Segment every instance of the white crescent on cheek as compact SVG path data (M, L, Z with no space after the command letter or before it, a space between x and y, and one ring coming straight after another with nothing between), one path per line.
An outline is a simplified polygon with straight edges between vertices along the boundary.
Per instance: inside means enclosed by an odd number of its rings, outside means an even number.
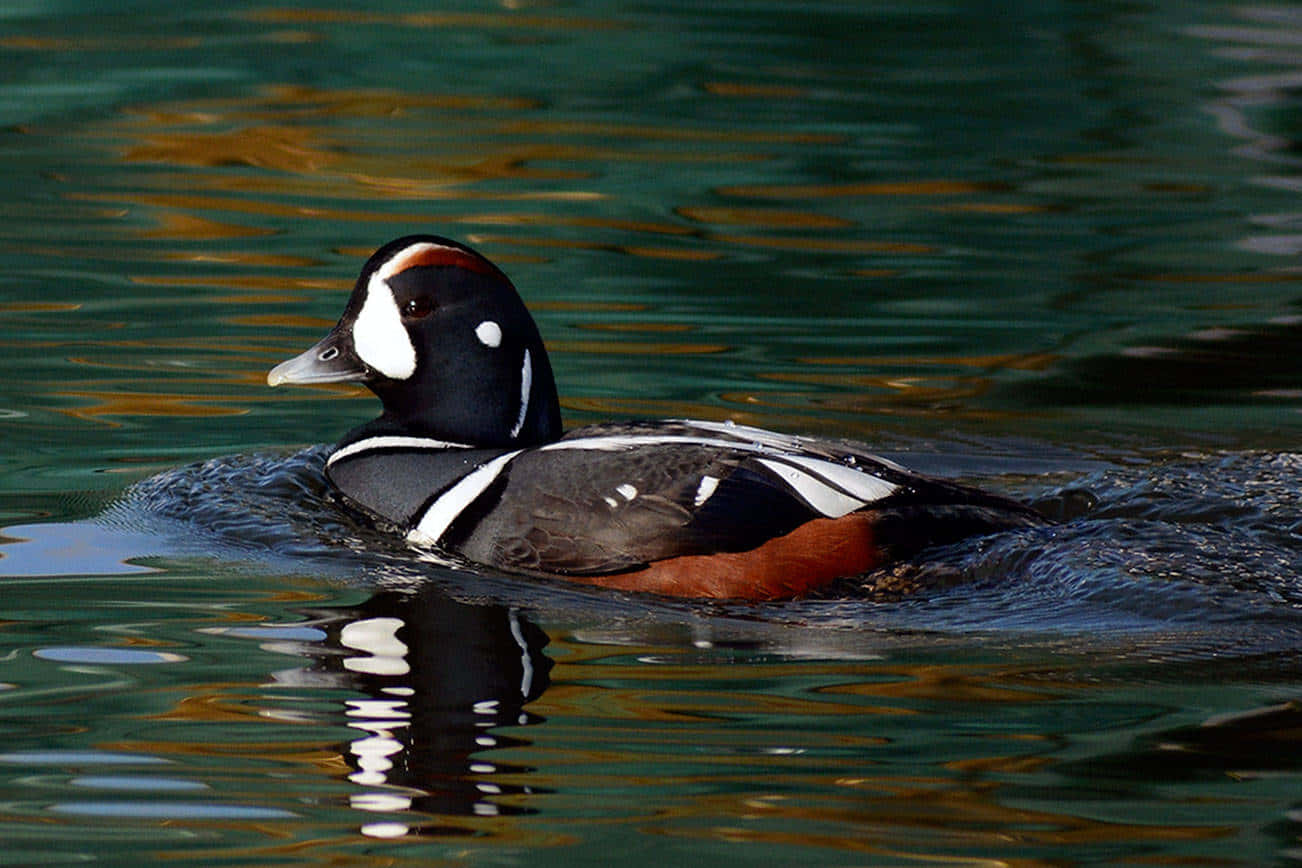
M404 325L392 291L382 277L376 274L368 282L366 298L353 326L353 339L355 352L365 364L389 378L401 380L406 379L414 373L416 365L416 352Z

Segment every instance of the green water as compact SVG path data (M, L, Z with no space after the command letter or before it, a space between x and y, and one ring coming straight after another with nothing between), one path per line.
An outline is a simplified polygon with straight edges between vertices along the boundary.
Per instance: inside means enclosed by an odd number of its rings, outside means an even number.
M0 11L0 264L5 377L0 382L0 734L0 865L182 861L205 865L358 864L1261 865L1300 862L1302 505L1300 501L1302 168L1297 139L1302 16L1293 5L1214 3L523 3L428 7L399 3L192 10L181 4L13 2ZM377 412L374 400L351 386L269 391L264 372L325 333L370 251L410 231L466 239L508 271L535 313L552 354L568 424L643 416L688 416L864 440L909 466L1070 509L1061 527L963 544L944 554L966 581L924 597L708 607L547 586L415 561L334 513L320 484L321 445Z

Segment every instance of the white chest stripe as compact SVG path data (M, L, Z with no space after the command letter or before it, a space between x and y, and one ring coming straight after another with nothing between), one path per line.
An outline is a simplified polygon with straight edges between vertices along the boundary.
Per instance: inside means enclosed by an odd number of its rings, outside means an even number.
M521 373L521 387L520 404L517 419L509 435L513 439L517 437L522 429L528 412L532 383L532 370L530 353L526 348L524 352Z
M865 506L866 502L840 492L799 468L785 463L768 459L759 459L759 462L785 480L809 506L830 518L838 518Z
M468 506L493 483L508 463L521 453L522 449L503 454L482 465L463 477L430 505L420 519L418 523L407 535L407 541L418 544L435 544L460 514Z
M368 282L366 298L353 326L353 344L358 357L370 367L392 379L406 379L414 373L416 365L416 353L402 320L391 289L385 281L382 270L372 276Z
M422 437L392 435L366 438L336 450L328 458L326 464L327 468L338 461L366 451L400 448L437 450L450 449L471 449L470 445Z

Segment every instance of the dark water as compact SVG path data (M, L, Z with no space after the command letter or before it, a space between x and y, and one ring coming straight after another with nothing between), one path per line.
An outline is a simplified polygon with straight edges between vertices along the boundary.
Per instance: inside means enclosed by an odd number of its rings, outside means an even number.
M1302 298L1301 15L1294 6L1211 3L525 3L290 7L20 2L0 11L0 261L4 265L0 461L0 864L364 864L1257 865L1302 862L1302 494ZM932 552L944 578L925 593L883 599L853 592L765 606L669 602L535 583L420 559L336 510L320 479L321 445L375 412L374 400L347 386L268 391L264 371L317 338L335 319L364 256L392 236L425 230L469 240L511 273L547 336L569 423L638 416L689 416L865 440L899 462L1032 500L1064 521Z

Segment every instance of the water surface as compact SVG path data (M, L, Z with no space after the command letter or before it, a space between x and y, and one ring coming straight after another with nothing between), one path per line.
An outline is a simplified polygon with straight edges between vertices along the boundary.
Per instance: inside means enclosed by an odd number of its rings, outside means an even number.
M0 13L0 253L6 372L0 387L0 583L0 863L399 864L699 864L1270 864L1298 862L1299 603L1299 351L1302 347L1296 124L1302 19L1291 6L1198 3L868 4L545 3L188 8L141 1L105 12L77 2L23 2ZM319 475L324 445L376 412L375 400L350 386L268 391L265 370L314 341L336 318L363 258L389 238L420 230L466 239L511 273L547 338L569 424L642 416L688 416L871 441L889 458L1035 501L1064 522L936 551L927 593L871 596L849 584L822 598L761 606L670 602L535 583L419 558L336 509Z

